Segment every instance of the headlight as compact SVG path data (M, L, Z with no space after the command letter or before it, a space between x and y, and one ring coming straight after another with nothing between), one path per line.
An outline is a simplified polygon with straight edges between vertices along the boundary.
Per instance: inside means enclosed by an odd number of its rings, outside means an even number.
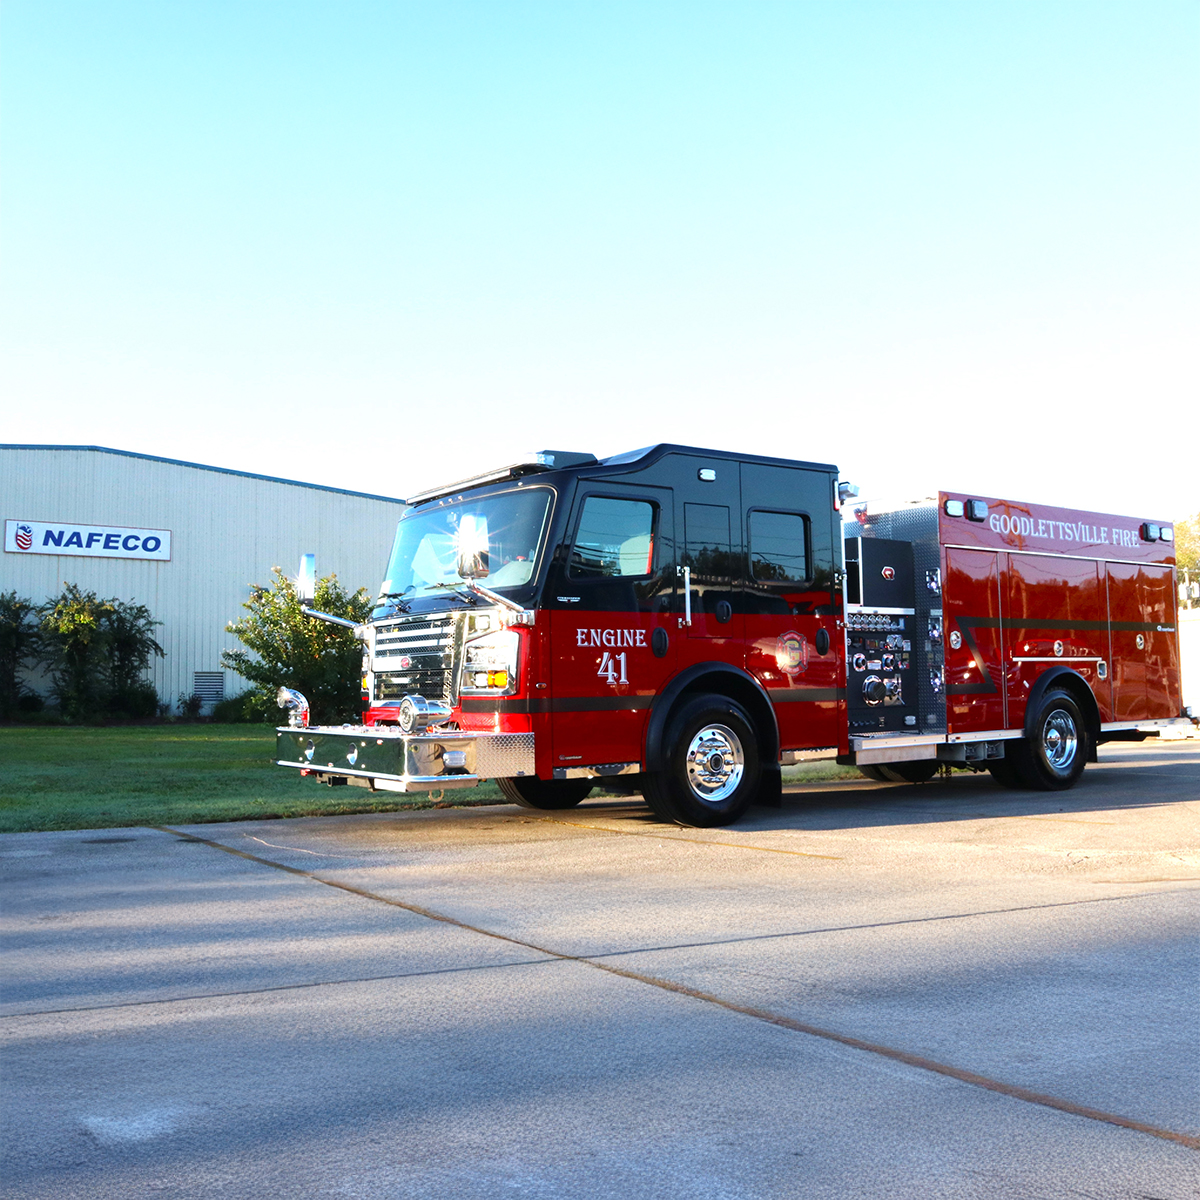
M512 692L516 690L518 679L519 634L511 629L493 633L471 640L465 645L462 690L474 692Z

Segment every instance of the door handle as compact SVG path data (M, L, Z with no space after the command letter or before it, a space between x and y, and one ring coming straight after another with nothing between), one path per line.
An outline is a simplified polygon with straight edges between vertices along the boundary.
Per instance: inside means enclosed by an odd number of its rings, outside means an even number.
M684 585L684 616L678 620L680 627L692 627L691 598L690 567L685 566L678 569L683 579Z

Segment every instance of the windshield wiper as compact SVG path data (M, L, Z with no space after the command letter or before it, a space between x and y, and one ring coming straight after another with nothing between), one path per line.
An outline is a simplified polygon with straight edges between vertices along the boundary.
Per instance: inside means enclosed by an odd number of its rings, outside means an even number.
M475 607L478 602L474 593L466 589L463 585L446 582L436 582L423 585L429 589L438 589L449 590Z
M403 598L407 591L411 590L411 586L403 592L382 593L377 597L376 604L386 601L392 601L394 607L407 614L411 611L411 607Z

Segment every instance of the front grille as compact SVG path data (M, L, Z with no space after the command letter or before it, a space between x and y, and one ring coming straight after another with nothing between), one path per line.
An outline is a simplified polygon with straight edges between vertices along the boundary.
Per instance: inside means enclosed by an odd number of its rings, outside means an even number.
M451 671L446 670L430 670L379 674L375 674L375 701L400 700L406 695L420 695L427 699L453 704Z
M461 614L453 612L433 617L394 621L375 627L373 665L375 673L374 701L400 700L404 695L413 694L453 705L457 700L457 684L461 654Z

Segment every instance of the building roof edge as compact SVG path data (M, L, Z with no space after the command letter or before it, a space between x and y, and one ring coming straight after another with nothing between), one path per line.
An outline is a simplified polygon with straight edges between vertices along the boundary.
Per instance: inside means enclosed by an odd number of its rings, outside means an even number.
M95 445L25 444L0 443L0 450L77 451L85 451L109 454L253 479L263 481L404 505L405 501L400 498L380 495L227 468Z

